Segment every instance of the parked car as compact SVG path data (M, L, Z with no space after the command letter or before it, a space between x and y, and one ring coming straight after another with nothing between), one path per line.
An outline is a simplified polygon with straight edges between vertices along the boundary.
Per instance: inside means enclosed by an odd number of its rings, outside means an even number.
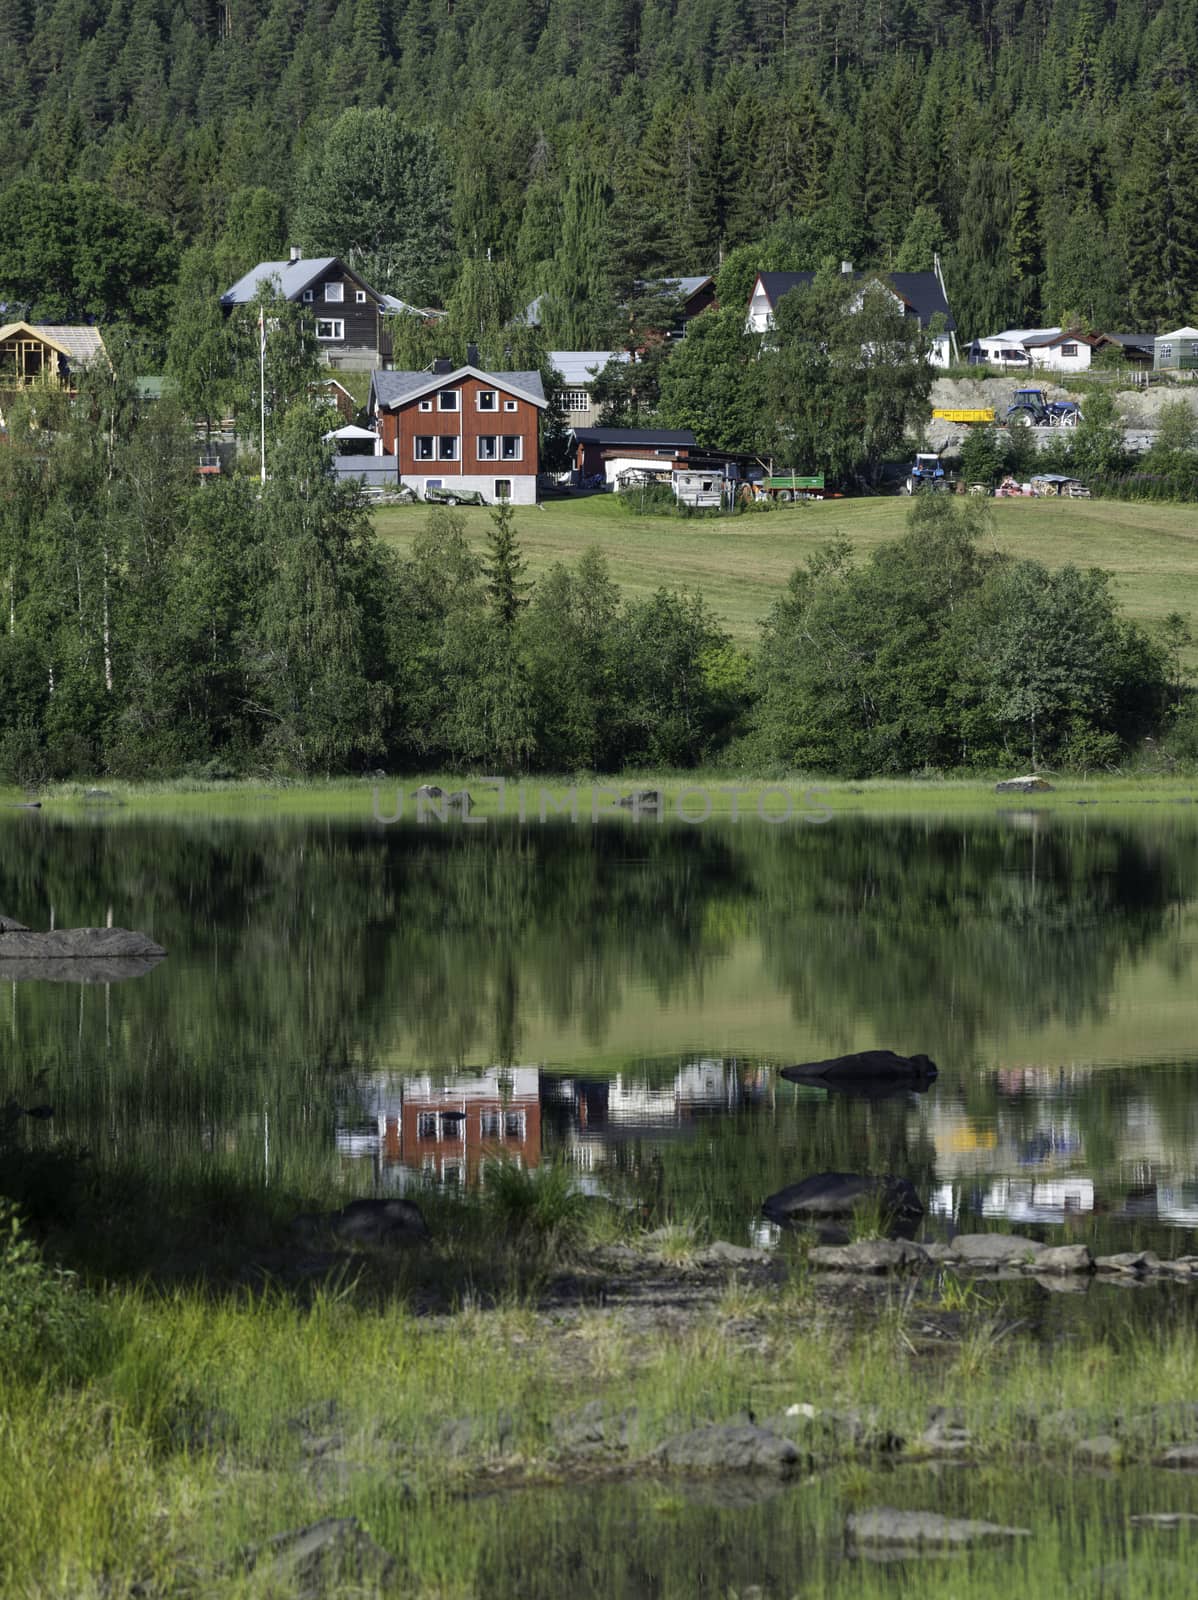
M472 505L483 506L488 503L479 491L462 488L438 488L426 487L424 497L426 502L451 506L462 505Z

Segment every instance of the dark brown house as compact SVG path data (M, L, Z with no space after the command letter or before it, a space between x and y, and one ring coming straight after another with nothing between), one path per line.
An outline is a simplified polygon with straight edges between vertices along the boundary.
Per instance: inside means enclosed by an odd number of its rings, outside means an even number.
M310 314L323 361L332 369L372 371L390 359L390 338L383 325L384 298L337 257L305 258L293 247L289 261L261 262L222 295L220 304L226 313L253 302L263 288L274 284L279 296L302 307Z

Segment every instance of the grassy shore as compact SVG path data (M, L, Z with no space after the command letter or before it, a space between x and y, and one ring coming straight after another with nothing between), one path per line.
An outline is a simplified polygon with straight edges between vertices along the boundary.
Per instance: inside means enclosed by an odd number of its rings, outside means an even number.
M687 773L634 772L618 775L530 776L505 780L502 792L495 776L467 772L309 780L274 779L222 782L183 779L138 784L102 779L103 789L81 782L53 784L37 794L41 813L78 820L116 822L144 817L223 817L247 821L275 817L336 817L348 820L393 820L462 826L460 815L431 801L418 807L414 791L425 783L452 793L465 787L473 798L472 817L493 820L533 822L571 816L576 802L578 821L635 821L631 809L616 805L619 798L651 790L661 794L660 822L698 825L710 805L710 820L821 825L843 816L1005 814L1013 809L1072 814L1082 808L1148 817L1162 807L1184 811L1198 801L1198 774L1051 775L1052 790L1025 795L995 792L996 775L869 779L855 782L818 775L785 775L775 779L748 778L714 768ZM30 798L20 789L0 787L0 812L18 820ZM659 811L648 804L640 811L640 825L658 823Z
M756 644L760 623L795 567L820 546L843 535L864 552L902 533L911 501L900 496L788 506L769 513L708 520L631 515L612 495L554 500L518 513L517 528L532 578L559 561L572 564L588 546L597 545L608 558L613 578L632 596L643 596L661 587L689 587L702 593L739 643ZM1037 558L1053 566L1101 567L1114 575L1117 592L1129 616L1151 626L1175 610L1198 617L1198 522L1191 507L1110 501L994 500L995 546L1016 556ZM374 515L379 534L398 549L406 549L428 516L427 507L380 508ZM469 538L481 549L490 520L486 510L463 508ZM1198 666L1198 648L1190 650L1189 666Z
M547 1529L581 1596L640 1595L639 1570L659 1595L692 1595L714 1570L728 1593L763 1578L794 1594L796 1548L802 1549L803 1594L894 1594L886 1569L843 1559L845 1514L877 1504L940 1511L1029 1528L1027 1545L919 1567L921 1594L991 1596L1013 1581L1029 1596L1095 1594L1093 1568L1130 1557L1134 1595L1190 1594L1157 1547L1136 1545L1129 1513L1193 1509L1188 1479L1153 1465L1173 1440L1192 1436L1198 1337L1186 1308L1170 1299L1155 1324L1124 1312L1120 1290L1094 1288L1106 1314L1095 1320L1034 1312L1004 1287L932 1276L865 1298L824 1293L798 1253L780 1271L701 1271L696 1240L684 1225L650 1238L611 1215L590 1216L546 1173L502 1185L484 1202L428 1202L434 1241L413 1251L361 1250L321 1275L295 1257L274 1284L249 1276L241 1289L124 1287L57 1279L6 1228L0 1289L0 1521L0 1593L25 1597L299 1594L269 1569L244 1572L240 1550L324 1516L355 1516L398 1564L386 1593L454 1599L561 1594L543 1553ZM689 1429L754 1418L798 1445L790 1488L752 1475L731 1492L676 1476L654 1457L657 1446ZM422 1288L455 1285L451 1312L422 1315ZM1080 1440L1117 1435L1098 1475ZM658 1294L632 1303L615 1291L641 1272ZM948 1451L926 1433L938 1415L960 1433ZM1188 1560L1192 1535L1172 1533L1168 1556ZM602 1265L618 1240L626 1253L618 1268Z

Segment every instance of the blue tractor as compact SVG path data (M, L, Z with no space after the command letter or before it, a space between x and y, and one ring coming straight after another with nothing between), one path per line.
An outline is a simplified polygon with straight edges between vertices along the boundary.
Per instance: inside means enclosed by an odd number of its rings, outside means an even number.
M925 453L917 453L913 464L909 470L904 487L906 493L910 495L921 489L946 489L949 485L939 454Z

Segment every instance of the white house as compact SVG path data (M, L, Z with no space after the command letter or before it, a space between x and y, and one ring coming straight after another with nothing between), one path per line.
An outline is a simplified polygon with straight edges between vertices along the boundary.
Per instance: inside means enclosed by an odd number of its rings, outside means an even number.
M975 350L987 363L1009 370L1042 370L1065 373L1079 373L1089 369L1095 349L1109 342L1102 334L1088 334L1079 330L1054 327L1041 329L1007 330L994 336L976 341Z
M842 264L842 273L861 286L875 279L888 289L908 317L917 318L921 329L929 336L928 359L934 366L948 367L953 359L953 336L957 329L937 273L855 272L848 262ZM746 332L765 333L774 328L776 307L782 296L795 288L810 285L816 274L809 272L758 272L747 310Z

